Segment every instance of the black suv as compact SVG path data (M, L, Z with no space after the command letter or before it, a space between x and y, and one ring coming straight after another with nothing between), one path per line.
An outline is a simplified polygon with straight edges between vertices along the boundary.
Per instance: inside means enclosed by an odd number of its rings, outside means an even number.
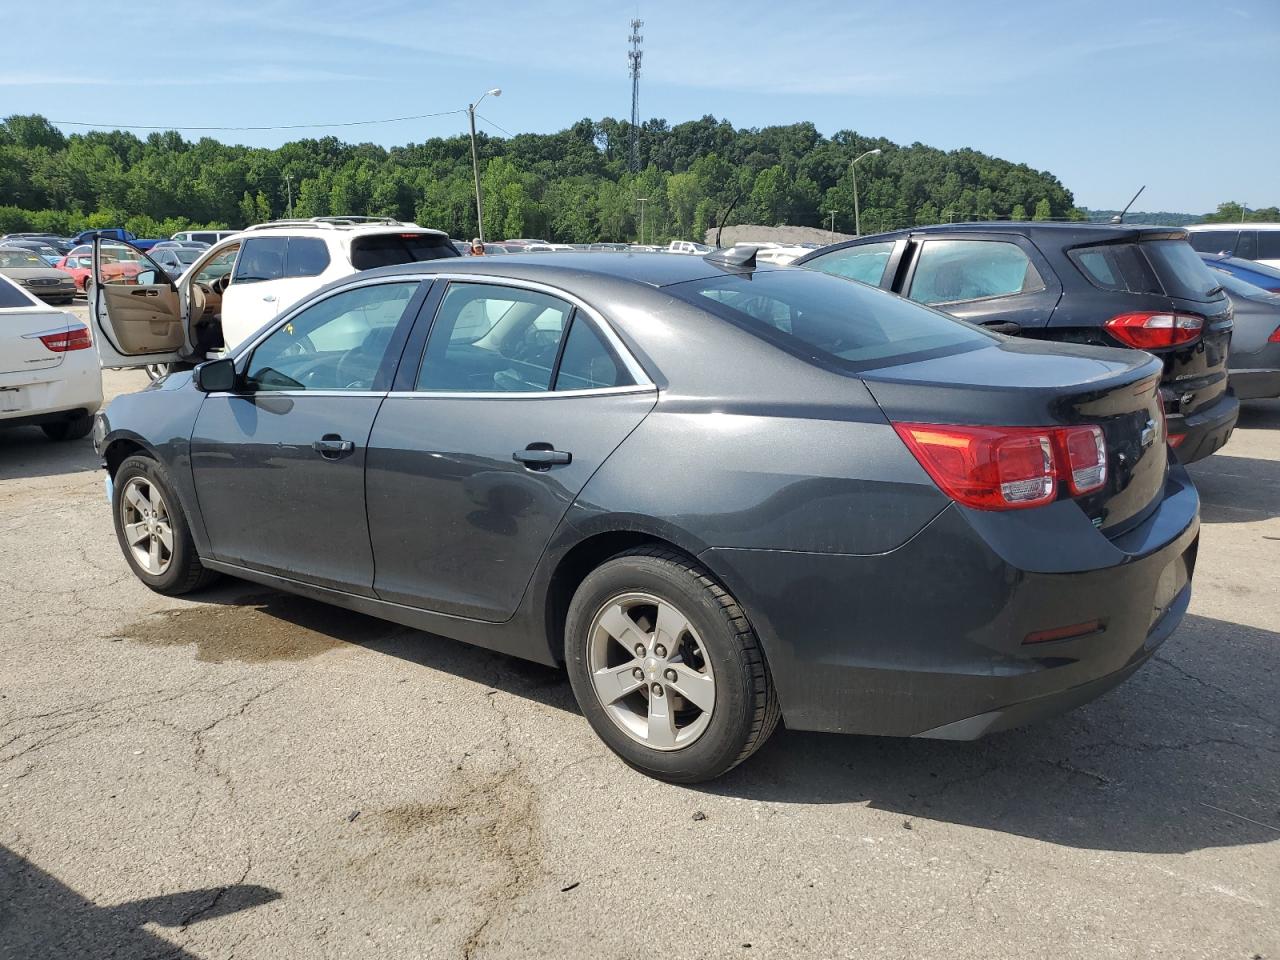
M1169 440L1185 464L1206 457L1226 443L1237 421L1239 402L1228 389L1227 356L1233 326L1231 302L1188 243L1186 231L1165 227L1072 223L990 222L930 226L865 237L822 248L795 260L795 264L870 284L1000 332L1039 339L1138 348L1155 354L1165 363L1161 389L1167 415Z

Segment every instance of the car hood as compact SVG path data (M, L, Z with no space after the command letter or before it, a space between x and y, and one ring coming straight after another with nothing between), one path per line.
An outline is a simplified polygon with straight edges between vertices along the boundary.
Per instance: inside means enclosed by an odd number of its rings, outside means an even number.
M9 277L17 279L69 279L69 275L64 271L52 268L20 267L0 267L0 272Z

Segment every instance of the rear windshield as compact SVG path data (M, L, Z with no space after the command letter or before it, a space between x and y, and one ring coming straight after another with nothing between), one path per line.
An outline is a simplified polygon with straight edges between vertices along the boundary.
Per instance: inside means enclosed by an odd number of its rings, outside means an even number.
M357 238L353 241L351 253L352 265L358 270L459 256L458 252L447 237L430 234L390 233Z
M0 309L7 308L25 308L35 305L36 301L5 277L0 276Z
M1176 298L1200 301L1206 301L1222 296L1217 289L1220 285L1188 242L1181 240L1161 240L1142 243L1141 248L1155 269L1168 295Z
M793 353L843 369L856 370L988 346L997 338L968 324L860 283L814 271L789 269L717 276L674 284L663 289L675 296L725 319Z

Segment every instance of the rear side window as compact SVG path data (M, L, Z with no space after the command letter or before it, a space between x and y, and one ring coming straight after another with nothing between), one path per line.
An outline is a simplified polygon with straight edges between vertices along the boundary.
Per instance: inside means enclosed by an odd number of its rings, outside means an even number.
M951 303L1007 296L1044 290L1044 283L1027 254L1016 244L1004 241L972 240L929 240L924 243L918 258L908 297L913 301L928 304Z
M855 280L873 286L880 286L896 241L885 241L844 248L809 260L802 266L829 274Z
M322 239L311 237L294 237L289 239L284 276L289 277L306 277L319 275L329 266L330 260L327 246Z
M794 354L850 371L991 345L998 338L962 322L881 291L815 271L797 270L773 270L718 276L665 286L664 291L730 322Z
M1203 301L1221 298L1222 294L1214 291L1220 286L1199 256L1185 240L1161 240L1141 243L1141 249L1151 263L1167 294L1176 298Z
M1150 265L1138 251L1137 245L1132 243L1115 243L1076 248L1068 251L1068 256L1094 286L1107 291L1134 293L1161 293L1161 288Z
M36 301L25 293L7 278L0 276L0 308L24 308L36 305Z
M1248 257L1252 259L1280 259L1280 230L1258 230L1257 235L1257 252L1256 257ZM1240 256L1247 256L1245 253Z
M1209 231L1189 231L1189 243L1195 251L1209 253L1233 253L1236 245L1238 230L1213 230Z
M633 385L634 381L591 323L579 312L574 315L568 336L565 342L555 380L554 389L558 391L592 389Z
M359 270L452 257L460 255L448 237L430 234L411 233L390 233L359 237L353 241L351 251L352 266Z
M245 241L232 279L233 283L248 283L280 279L283 275L288 239L284 237L255 237Z
M1261 232L1250 230L1241 231L1237 241L1234 256L1245 259L1259 259L1258 242Z

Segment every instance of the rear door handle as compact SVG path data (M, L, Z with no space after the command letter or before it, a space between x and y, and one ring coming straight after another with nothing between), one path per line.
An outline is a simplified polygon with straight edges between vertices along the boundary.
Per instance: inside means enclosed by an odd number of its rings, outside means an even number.
M351 454L354 450L354 441L344 440L337 434L327 434L322 438L313 442L313 449L327 459L339 459Z
M520 463L533 470L547 470L556 465L566 465L572 463L572 456L570 452L555 450L549 443L535 443L528 445L527 449L515 451L512 455L513 460Z

